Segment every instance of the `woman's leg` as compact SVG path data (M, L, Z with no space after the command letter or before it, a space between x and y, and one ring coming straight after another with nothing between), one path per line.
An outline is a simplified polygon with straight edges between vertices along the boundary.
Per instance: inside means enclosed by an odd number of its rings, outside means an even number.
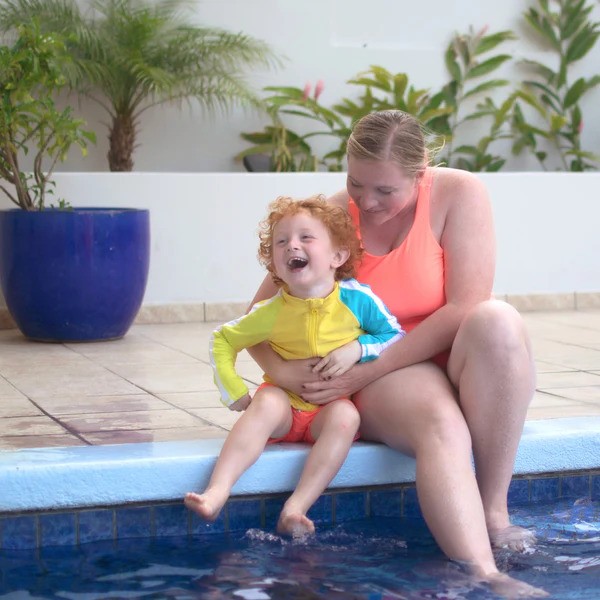
M185 495L184 504L206 520L215 520L229 497L232 488L242 474L258 459L270 437L280 437L288 433L292 423L292 416L288 394L280 388L269 386L257 391L247 409L238 420L227 437L219 456L206 490L201 495L191 492Z
M416 458L416 483L420 507L430 530L445 554L452 559L468 563L477 574L486 575L497 571L488 536L483 508L471 461L471 437L455 397L455 391L444 373L432 363L420 363L389 374L370 384L354 397L361 416L361 434L363 438L381 442Z
M327 487L344 462L358 430L360 419L357 409L351 401L340 399L325 405L313 420L310 430L313 437L316 441L310 452L295 490L286 502L279 519L277 530L281 533L296 536L314 533L314 524L305 514Z
M476 306L464 320L455 339L448 365L448 375L458 390L460 404L471 434L478 482L489 532L494 543L518 546L521 538L532 535L526 530L511 527L507 507L507 494L513 471L514 462L527 410L535 389L535 370L530 342L521 317L514 308L504 302L490 301Z

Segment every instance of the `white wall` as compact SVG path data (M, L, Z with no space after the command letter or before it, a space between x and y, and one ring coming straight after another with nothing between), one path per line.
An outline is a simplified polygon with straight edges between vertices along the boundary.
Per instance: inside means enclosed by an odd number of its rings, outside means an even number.
M265 273L257 261L257 224L265 215L267 204L279 195L304 196L319 192L329 195L344 185L344 174L280 174L212 173L190 174L150 173L78 173L57 175L57 197L64 197L75 206L145 207L151 210L152 251L149 280L144 305L247 302L252 298ZM552 294L600 291L600 237L597 232L600 221L600 173L577 174L559 173L503 173L481 175L490 192L494 211L498 250L495 289L496 294ZM8 201L0 198L0 209L8 207Z
M447 81L443 55L453 33L466 31L471 24L477 29L489 24L491 33L510 28L522 37L524 12L535 0L505 0L501 2L462 0L430 0L426 2L410 2L404 0L306 0L299 2L288 0L197 0L195 11L198 22L248 34L268 42L275 50L287 57L284 67L277 71L248 74L248 79L257 91L266 85L291 85L301 87L308 81L324 80L326 87L321 99L324 106L331 106L342 98L356 96L355 87L346 84L347 80L374 64L383 66L393 72L406 72L415 87L438 89ZM192 172L241 171L243 167L232 158L248 145L238 136L242 132L261 130L267 121L264 117L238 110L227 116L212 117L193 109L160 106L143 114L134 167L139 171ZM73 150L62 171L107 171L106 117L85 103L81 109L91 128L97 131L98 142L85 159ZM582 105L585 121L582 137L584 148L600 154L600 129L590 125L600 121L600 91L596 89L585 96ZM550 61L531 41L519 41L500 46L499 51L512 53L516 59L524 57ZM595 75L600 61L600 42L573 73L573 77ZM538 170L538 164L533 159L511 158L504 170ZM514 63L493 74L519 81L524 75ZM600 7L596 1L592 19L600 20ZM501 153L508 157L510 153L506 147ZM502 90L498 98L506 97Z

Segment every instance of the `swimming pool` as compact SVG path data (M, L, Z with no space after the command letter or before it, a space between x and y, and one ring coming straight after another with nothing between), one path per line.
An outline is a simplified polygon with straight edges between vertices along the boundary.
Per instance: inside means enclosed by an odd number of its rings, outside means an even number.
M0 556L0 599L59 599L82 600L140 598L281 600L310 599L384 600L399 599L491 600L498 597L488 586L470 578L460 566L446 560L431 537L421 518L413 517L375 517L319 527L318 536L306 541L291 541L275 535L272 527L243 529L226 533L96 542L77 546L1 551ZM521 555L500 550L496 557L501 570L550 592L552 598L559 600L600 599L600 501L581 498L534 504L512 508L513 521L536 530L538 544Z

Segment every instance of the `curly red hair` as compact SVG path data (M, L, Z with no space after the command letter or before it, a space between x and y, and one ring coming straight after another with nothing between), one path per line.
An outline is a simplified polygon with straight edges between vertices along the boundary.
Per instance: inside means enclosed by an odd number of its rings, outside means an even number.
M336 268L335 279L340 280L355 277L357 265L362 257L363 251L353 223L347 211L340 207L328 203L323 195L319 195L296 201L289 197L279 197L269 205L269 214L260 224L259 236L260 242L258 254L258 259L267 269L277 285L282 285L282 281L276 274L272 263L273 239L274 227L285 217L292 216L302 212L306 212L323 223L328 231L333 245L337 248L342 248L348 250L349 256L342 266Z

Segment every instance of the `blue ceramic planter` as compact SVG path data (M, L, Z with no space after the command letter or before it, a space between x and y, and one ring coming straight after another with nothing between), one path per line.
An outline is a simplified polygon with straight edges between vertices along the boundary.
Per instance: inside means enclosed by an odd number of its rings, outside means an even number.
M128 331L142 303L148 276L150 244L149 211L134 209L75 209L66 211L50 209L39 212L17 210L0 211L0 282L9 312L24 335L32 340L61 342L70 341L98 341L121 338Z

